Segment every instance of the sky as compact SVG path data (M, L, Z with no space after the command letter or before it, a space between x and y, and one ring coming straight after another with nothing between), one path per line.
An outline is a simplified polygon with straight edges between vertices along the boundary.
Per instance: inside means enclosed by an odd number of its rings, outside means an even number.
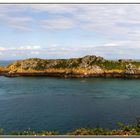
M11 60L31 58L35 57L40 58L48 59L80 57L87 55L94 55L101 56L107 59L140 59L140 5L138 4L15 4L0 4L0 60Z

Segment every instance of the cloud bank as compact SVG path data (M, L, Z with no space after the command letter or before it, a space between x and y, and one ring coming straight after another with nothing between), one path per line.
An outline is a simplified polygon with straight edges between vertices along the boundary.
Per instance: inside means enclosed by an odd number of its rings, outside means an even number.
M38 34L38 35L43 34L38 40L39 40L37 45L28 45L25 40L25 45L20 44L20 46L13 44L16 47L7 46L0 47L0 59L6 58L6 54L10 54L11 58L22 57L47 57L52 58L57 56L58 58L67 57L77 57L88 54L93 54L100 55L104 57L113 59L118 58L132 58L139 59L140 43L140 5L120 4L115 5L111 4L90 4L92 5L86 4L35 4L13 5L0 5L0 22L1 28L6 26L7 29L12 30L13 36L18 36L20 33L25 35L29 34L33 35ZM46 41L46 35L51 41L46 46L41 43ZM59 43L54 48L53 44L61 41L62 39L64 43ZM60 38L60 36L64 36L64 38ZM80 43L84 40L84 44ZM7 39L11 37L8 35ZM56 38L52 38L53 35ZM31 39L34 41L37 39ZM66 45L65 42L69 42ZM53 40L58 40L56 42ZM34 44L34 42L31 43Z

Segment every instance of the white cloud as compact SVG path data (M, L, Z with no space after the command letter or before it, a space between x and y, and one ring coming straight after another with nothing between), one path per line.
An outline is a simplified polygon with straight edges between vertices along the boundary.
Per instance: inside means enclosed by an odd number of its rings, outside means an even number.
M83 5L80 10L84 12L80 12L74 17L77 18L82 23L80 28L84 28L86 30L93 31L100 35L102 37L110 39L123 38L132 39L136 34L136 36L140 36L140 19L138 15L140 14L139 5L86 5L88 6ZM133 31L133 34L130 33Z
M26 58L33 57L50 58L65 58L78 57L82 57L86 55L93 55L101 56L107 59L114 58L118 59L123 58L123 59L128 58L134 58L138 59L139 57L140 46L138 44L136 47L132 47L132 42L123 41L121 42L117 41L119 42L108 42L97 45L79 45L81 46L73 45L74 46L70 45L65 46L60 44L55 45L53 44L46 47L42 47L37 45L29 45L17 47L12 47L8 48L4 47L0 47L0 49L1 57L5 58L5 55L6 57L8 53L8 58L12 58L15 57L21 59ZM136 43L140 44L140 41ZM133 55L134 54L136 55Z
M103 45L104 46L113 46L113 47L118 45L115 43L108 43Z
M40 53L37 51L32 51L31 54L35 55L39 55Z
M138 5L128 5L130 4L122 5L117 4L119 5L108 4L110 5L104 4L106 5L100 4L101 5L93 4L84 4L86 5L78 4L25 4L23 5L0 5L0 18L1 18L5 20L5 18L8 25L19 30L23 30L27 31L33 27L29 27L29 23L32 23L38 25L36 26L41 25L42 28L48 30L53 29L58 30L62 30L75 27L77 25L84 29L96 32L102 36L107 36L107 38L112 38L116 35L116 36L120 34L121 36L125 36L130 39L134 36L140 36L140 27L138 26L140 23L140 17L139 19L140 11L140 6ZM43 12L47 15L48 15L47 19L46 17L39 19L34 18L36 17L31 17L31 15L27 15L24 17L18 15L23 15L27 10L29 11L38 17L39 17L41 13L39 12ZM65 14L69 14L70 16L65 15ZM49 16L53 17L54 18L49 18ZM135 26L135 28L134 28L131 26ZM133 32L132 33L132 28L133 28ZM55 16L58 15L58 17ZM15 15L13 16L10 15ZM111 35L114 34L113 36Z
M43 29L48 30L57 30L72 29L74 26L75 28L75 21L72 19L60 16L58 17L54 17L50 19L45 20L41 20L40 23L42 29L45 30Z
M53 14L57 13L61 13L63 14L66 13L70 13L78 11L77 10L77 6L76 5L66 4L33 4L28 6L35 12L44 12L55 13Z
M37 45L25 45L27 46L13 47L0 47L0 51L14 51L21 50L19 51L33 50L38 50L42 49L42 47Z
M8 17L5 19L7 23L9 26L22 31L30 31L31 29L29 25L30 22L33 22L33 18L29 17Z
M5 51L7 49L4 47L0 47L0 51Z
M38 50L42 49L41 46L33 45L34 46L28 45L26 46L21 46L18 48L15 49L18 50Z
M50 47L48 46L45 48L38 46L33 45L21 46L17 48L11 47L10 48L0 47L0 51L5 52L13 52L17 55L26 55L27 52L31 52L29 54L35 55L40 54L40 55L51 54L57 54L61 56L63 54L70 56L77 55L84 55L90 53L100 55L107 57L109 56L114 57L118 56L119 57L131 56L132 54L138 57L138 53L140 50L140 40L139 42L140 36L140 5L134 5L136 4L130 5L127 4L123 5L119 4L115 5L107 4L103 5L103 4L98 5L90 4L92 5L84 4L86 5L78 4L51 4L36 4L28 5L0 5L0 21L9 27L16 30L25 31L30 31L37 30L38 32L45 31L48 33L54 31L61 31L69 29L72 30L80 36L80 32L83 31L87 34L89 33L94 33L94 38L93 36L90 40L93 38L93 43L97 38L103 42L96 45L85 45L81 46L80 43L76 46L66 46L62 45L54 44ZM81 39L88 40L86 37ZM75 31L77 28L79 32Z

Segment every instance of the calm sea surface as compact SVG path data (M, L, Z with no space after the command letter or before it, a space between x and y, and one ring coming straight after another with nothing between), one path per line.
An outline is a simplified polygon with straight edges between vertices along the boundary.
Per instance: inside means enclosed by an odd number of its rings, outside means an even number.
M117 122L134 123L137 117L140 117L140 80L134 80L112 79L92 78L86 79L64 79L58 78L36 77L27 77L7 78L1 76L0 79L0 128L6 129L4 131L24 130L30 128L35 131L46 130L55 130L61 132L65 132L76 128L83 127L96 127L98 126L106 128L118 128Z
M7 66L9 64L13 62L14 61L9 61L11 60L7 61L0 61L0 66Z

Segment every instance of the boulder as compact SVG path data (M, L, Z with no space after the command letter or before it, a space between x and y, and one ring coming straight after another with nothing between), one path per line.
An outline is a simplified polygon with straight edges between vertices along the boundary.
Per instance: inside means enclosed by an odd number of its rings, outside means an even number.
M88 55L84 57L83 57L81 62L79 66L79 67L83 68L87 68L93 65L95 65L96 62L103 62L104 60L105 59L101 57L97 57L94 55Z
M136 68L136 66L131 64L130 62L127 66L126 64L125 71L125 73L131 74L135 74L140 73L140 69L138 68Z

